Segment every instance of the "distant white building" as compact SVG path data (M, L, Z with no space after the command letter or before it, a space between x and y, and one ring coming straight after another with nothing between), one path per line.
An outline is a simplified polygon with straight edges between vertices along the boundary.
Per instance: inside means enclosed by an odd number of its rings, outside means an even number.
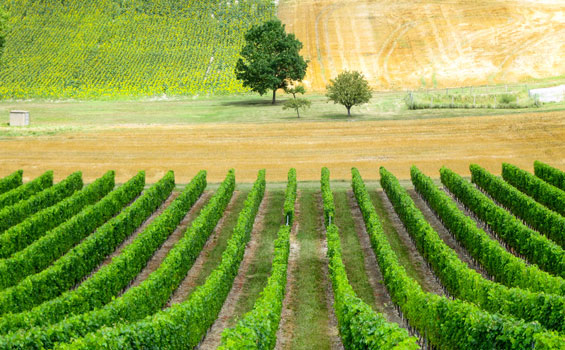
M10 112L10 126L28 126L30 123L29 111L16 110L14 110Z
M565 85L562 85L554 87L528 90L531 97L535 97L537 95L540 102L560 102L565 101Z

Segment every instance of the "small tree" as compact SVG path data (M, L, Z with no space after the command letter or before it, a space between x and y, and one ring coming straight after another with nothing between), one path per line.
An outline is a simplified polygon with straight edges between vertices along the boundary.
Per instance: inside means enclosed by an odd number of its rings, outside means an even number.
M367 81L362 74L356 71L344 71L338 75L335 79L330 80L330 84L327 87L327 91L326 96L332 101L343 105L347 108L348 116L352 116L350 111L353 106L360 105L369 102L372 96L372 92Z
M283 110L292 109L296 111L298 119L300 118L299 109L305 110L311 106L311 101L304 98L297 98L296 95L297 93L304 94L306 89L302 86L297 86L295 87L286 87L285 92L293 95L293 99L287 100L283 106Z
M248 87L262 95L269 90L273 90L272 103L275 104L276 98L276 90L287 87L289 81L301 81L306 73L307 63L299 53L302 48L302 43L295 38L294 34L286 34L284 25L278 20L270 20L258 26L253 26L245 35L246 44L242 49L235 70L236 78L243 81L243 86Z

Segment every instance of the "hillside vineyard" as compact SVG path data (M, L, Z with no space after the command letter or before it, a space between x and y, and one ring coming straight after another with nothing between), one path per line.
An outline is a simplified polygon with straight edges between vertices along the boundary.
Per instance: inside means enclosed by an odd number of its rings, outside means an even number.
M187 185L178 186L171 170L153 185L146 185L143 170L122 185L115 186L113 170L84 187L78 171L54 185L51 171L24 185L21 169L0 180L0 198L14 198L1 211L8 213L42 199L46 203L44 209L24 212L0 234L2 257L0 261L0 349L133 349L150 348L251 349L298 348L324 346L307 335L322 332L327 340L348 349L564 349L565 299L563 232L550 229L564 219L553 210L564 193L565 172L536 161L534 175L507 163L502 166L504 177L499 178L472 164L472 183L445 167L440 170L442 186L413 166L411 170L413 189L406 189L388 169L380 168L380 184L366 184L357 168L351 169L351 185L332 183L329 169L322 168L320 184L298 183L296 169L290 169L286 185L267 183L265 170L258 171L254 184L236 184L235 170L230 170L221 184L209 186L202 170ZM319 263L321 277L315 286L329 307L315 310L317 320L324 315L329 322L308 321L302 340L300 315L291 309L301 310L310 300L301 300L301 271ZM525 222L537 210L552 219L542 227L529 227L508 211L518 212ZM304 238L311 230L318 238L317 247L305 261L300 258L309 250ZM53 216L66 206L71 210L55 222ZM46 177L47 184L33 192L28 191ZM414 257L422 258L426 266L416 266ZM522 200L504 204L508 195ZM409 258L401 252L406 248L412 249ZM296 333L287 331L292 323ZM496 202L479 190L485 190Z
M72 1L50 0L45 1L23 0L11 0L2 2L10 13L9 23L10 28L2 58L2 68L0 72L0 98L105 98L119 96L134 96L240 92L244 90L232 72L247 29L274 16L274 2L265 0L206 0L162 0L149 2L141 0L84 0Z

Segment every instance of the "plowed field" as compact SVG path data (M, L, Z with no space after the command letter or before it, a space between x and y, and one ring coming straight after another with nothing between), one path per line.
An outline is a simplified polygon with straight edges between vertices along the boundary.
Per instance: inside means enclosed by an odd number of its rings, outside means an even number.
M324 89L329 80L345 69L362 71L376 89L390 89L428 87L448 87L495 83L517 82L525 79L551 77L565 74L565 2L558 0L510 0L506 1L478 0L426 0L282 0L279 4L278 15L287 26L287 30L294 33L304 44L303 55L311 61L305 84L315 90Z
M0 140L0 176L5 176L17 169L23 169L26 182L51 168L59 179L79 169L83 170L85 181L91 181L109 169L117 169L116 180L122 183L141 169L147 170L147 183L154 183L169 169L174 169L178 183L185 183L201 169L207 169L209 181L220 182L229 168L236 168L238 182L253 182L258 169L266 168L269 181L285 181L289 167L296 167L299 180L319 180L319 170L323 165L331 168L333 179L350 179L350 168L355 166L369 179L378 179L378 166L385 166L401 178L409 178L409 167L414 164L431 176L439 177L438 169L444 164L462 175L469 174L469 163L477 163L498 174L501 162L506 161L531 171L535 159L547 162L558 168L565 168L565 113L559 112L498 116L371 122L311 122L255 124L240 123L236 124L159 125L122 127L116 126L104 126L93 132L67 132L49 136L17 137Z

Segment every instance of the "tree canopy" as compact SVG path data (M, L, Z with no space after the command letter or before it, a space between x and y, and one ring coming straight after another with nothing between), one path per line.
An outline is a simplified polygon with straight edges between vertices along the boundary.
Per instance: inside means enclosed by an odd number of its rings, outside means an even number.
M331 79L330 83L327 87L327 91L326 95L330 100L343 105L347 108L348 116L352 116L350 111L353 106L360 105L368 102L372 96L371 90L367 81L362 74L356 71L344 71L338 75L335 79Z
M4 48L5 44L5 38L7 34L8 30L8 13L6 12L2 9L0 9L0 54L1 54Z
M294 34L286 34L284 25L278 20L270 20L260 25L254 26L244 35L246 43L242 49L235 70L236 77L243 82L244 86L262 95L269 90L273 90L273 105L276 99L276 89L285 89L290 81L301 81L306 73L307 63L299 53L302 48L302 43L295 38Z

